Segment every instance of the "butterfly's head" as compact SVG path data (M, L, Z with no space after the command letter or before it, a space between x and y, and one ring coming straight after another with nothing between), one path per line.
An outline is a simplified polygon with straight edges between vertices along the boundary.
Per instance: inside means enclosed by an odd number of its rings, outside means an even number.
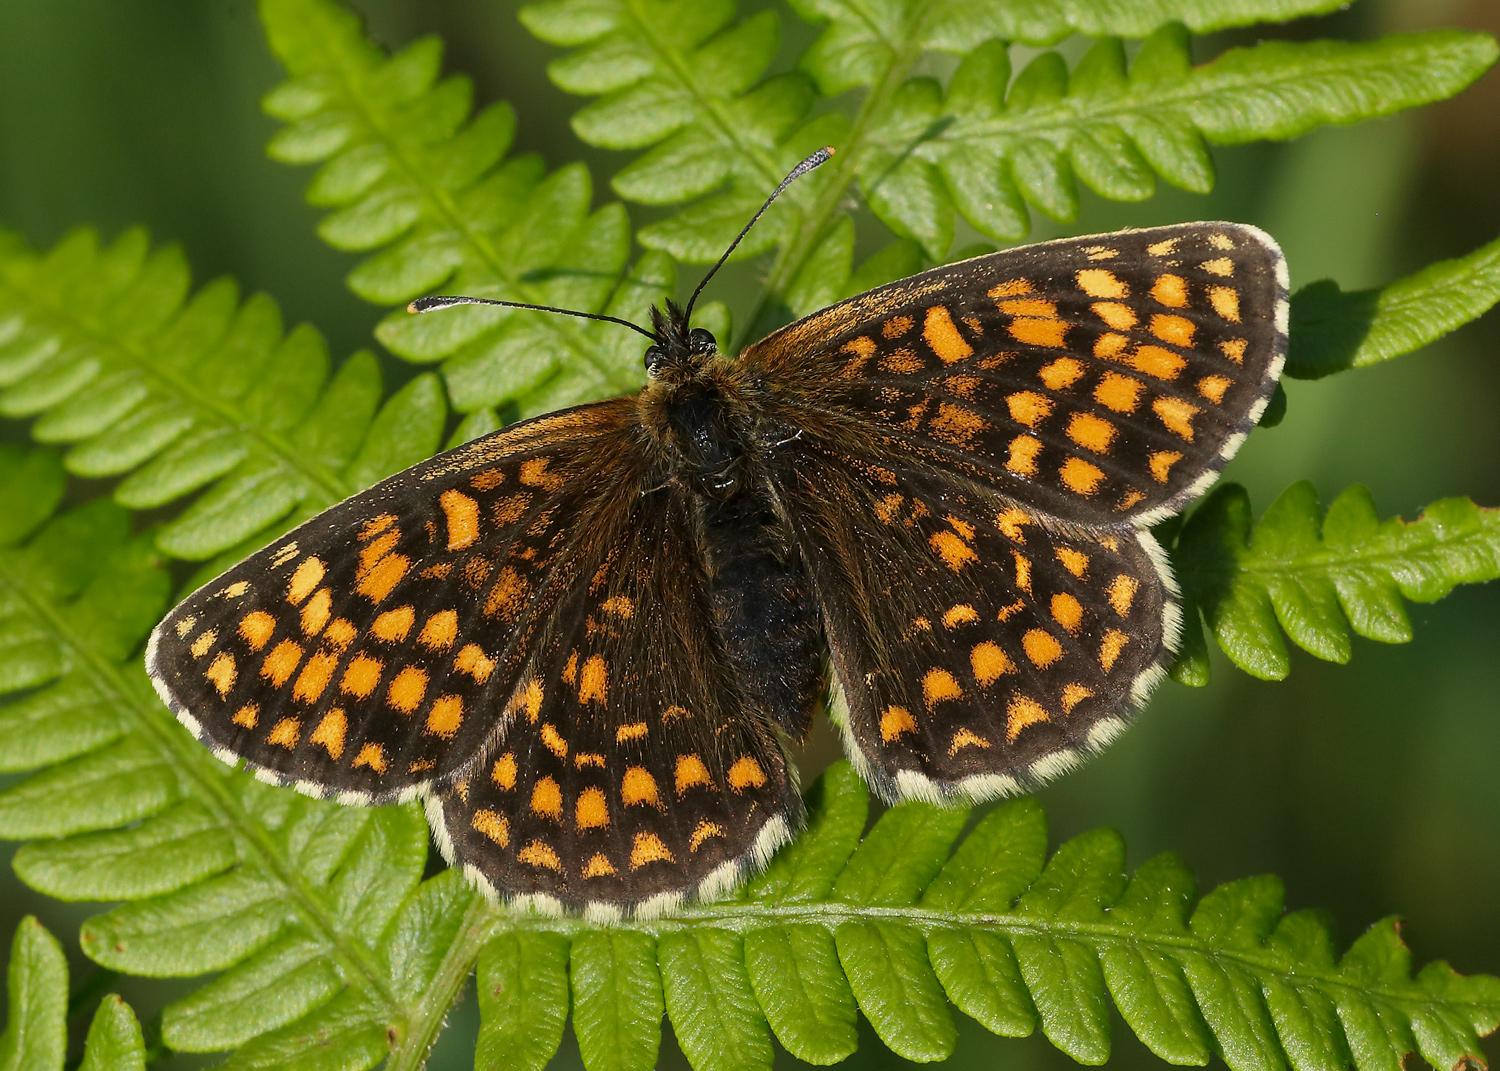
M704 328L691 328L686 311L669 299L663 307L655 307L651 310L652 324L657 340L645 350L644 361L647 374L653 380L691 375L701 368L704 362L718 352L717 342L713 334Z

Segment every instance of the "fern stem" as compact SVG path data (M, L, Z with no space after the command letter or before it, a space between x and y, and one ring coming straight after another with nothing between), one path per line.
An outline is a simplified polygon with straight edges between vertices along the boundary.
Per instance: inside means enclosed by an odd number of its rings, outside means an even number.
M407 1019L405 1032L392 1048L385 1065L385 1071L421 1071L449 1012L472 973L480 951L496 927L496 912L483 897L474 896L457 933L447 949L431 981Z

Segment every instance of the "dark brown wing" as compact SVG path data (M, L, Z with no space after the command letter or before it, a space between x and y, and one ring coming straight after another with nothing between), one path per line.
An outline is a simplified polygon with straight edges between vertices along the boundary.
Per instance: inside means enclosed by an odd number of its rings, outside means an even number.
M264 779L359 803L398 798L456 774L499 730L514 682L548 613L579 581L579 531L587 531L602 511L637 497L645 461L633 435L635 402L627 397L524 422L428 460L332 507L193 593L169 614L151 636L146 665L158 692L183 723L227 761L243 760Z
M787 448L778 489L806 564L824 621L837 685L833 716L841 724L850 758L885 799L986 798L1012 793L1051 777L1105 744L1125 726L1128 714L1161 675L1178 633L1179 612L1165 561L1148 531L1092 530L1055 521L1017 503L940 473L854 460L805 437Z
M1275 242L1254 227L1227 223L1194 223L1051 242L991 254L924 272L825 309L774 333L743 353L745 368L774 382L787 422L843 444L855 453L884 453L961 473L1054 517L1086 524L1152 523L1201 491L1258 420L1277 381L1285 354L1288 303L1286 265Z
M776 726L796 722L799 712L759 710L750 690L732 677L711 611L707 582L693 531L693 505L672 486L640 496L630 514L597 541L598 566L571 591L549 618L507 703L506 727L493 751L466 777L429 799L428 812L443 853L494 892L549 908L561 906L602 916L666 910L686 897L711 895L734 884L747 869L761 865L801 825L801 804Z

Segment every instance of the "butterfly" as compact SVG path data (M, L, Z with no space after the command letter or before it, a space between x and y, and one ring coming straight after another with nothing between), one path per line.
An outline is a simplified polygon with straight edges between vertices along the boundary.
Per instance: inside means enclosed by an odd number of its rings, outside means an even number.
M424 798L437 846L479 886L514 903L601 917L658 913L730 890L797 833L804 815L789 750L806 736L823 697L857 771L884 800L982 801L1035 787L1111 741L1166 670L1179 639L1181 609L1171 569L1149 527L1203 492L1260 417L1277 383L1288 341L1287 269L1275 241L1250 225L1201 222L1046 242L943 265L846 300L779 329L731 359L690 314L732 243L686 304L652 309L651 329L606 316L649 337L641 392L526 420L429 459L319 514L186 598L154 630L145 660L159 694L200 741L264 779L351 804ZM793 179L828 159L823 149L791 172L739 236ZM417 312L465 302L541 307L483 299L426 298Z

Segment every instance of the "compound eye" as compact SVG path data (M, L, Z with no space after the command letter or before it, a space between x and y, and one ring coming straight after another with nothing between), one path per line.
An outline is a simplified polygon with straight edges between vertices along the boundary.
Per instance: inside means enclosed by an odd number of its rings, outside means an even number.
M652 373L662 361L664 356L662 349L659 346L653 345L645 349L644 358L644 364L647 371Z
M716 340L710 331L700 328L695 328L690 331L688 338L691 350L695 353L711 353L717 349Z

